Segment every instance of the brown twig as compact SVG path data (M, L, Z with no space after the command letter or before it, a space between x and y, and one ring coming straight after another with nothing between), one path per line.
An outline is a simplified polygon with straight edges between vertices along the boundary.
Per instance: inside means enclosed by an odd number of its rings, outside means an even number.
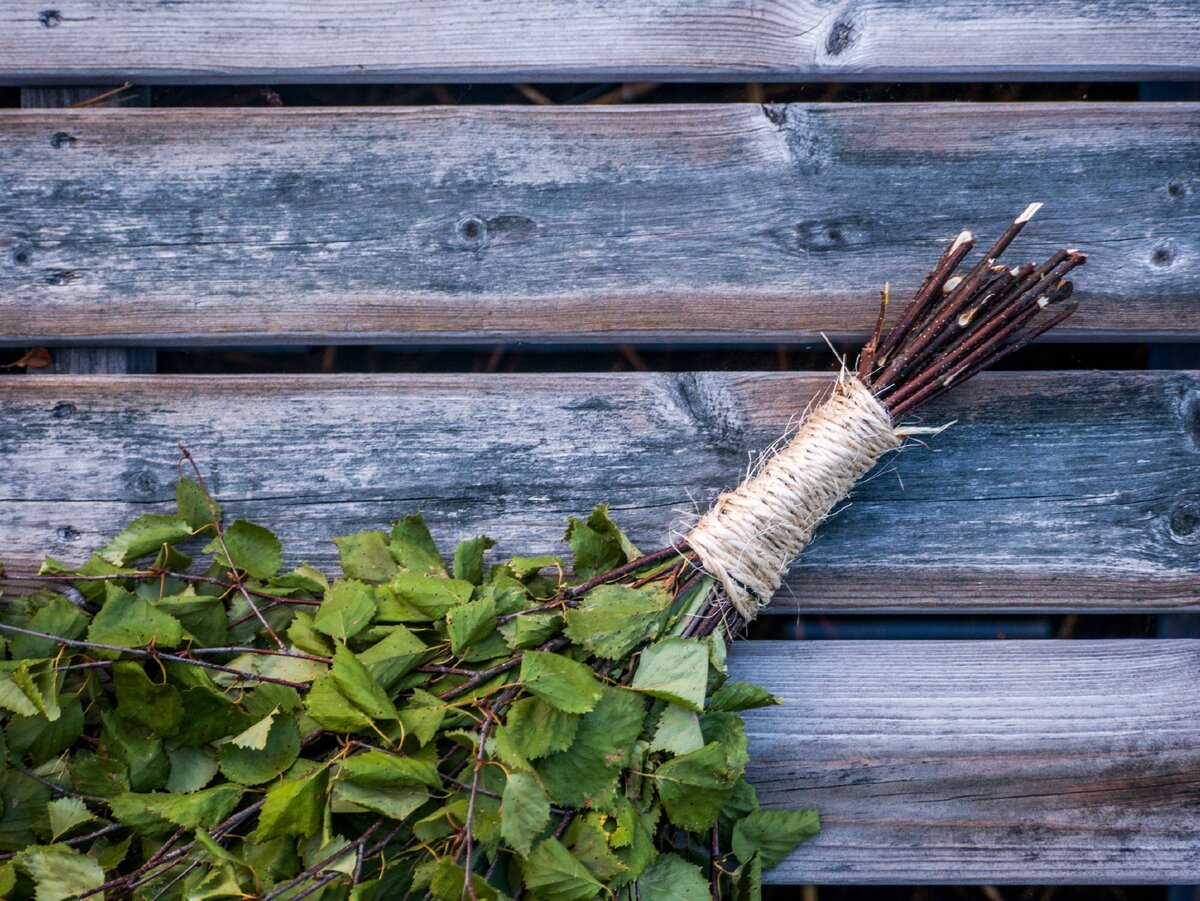
M78 640L0 623L0 631L26 635L49 640L65 646L83 649L111 651L147 659L157 659L185 664L227 673L251 681L266 682L282 685L300 690L306 690L310 687L304 683L265 676L179 655L156 650L152 651Z

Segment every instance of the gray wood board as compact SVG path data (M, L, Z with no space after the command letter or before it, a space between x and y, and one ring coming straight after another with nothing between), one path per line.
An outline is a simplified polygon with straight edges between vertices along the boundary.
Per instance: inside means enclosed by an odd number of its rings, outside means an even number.
M730 664L735 676L763 684L784 699L783 705L746 714L752 754L749 775L764 805L816 807L822 814L823 833L799 849L767 878L775 883L1176 883L1200 881L1200 692L1200 641L1101 641L957 642L735 642Z
M44 369L29 370L27 374L36 375L56 373L97 374L150 373L155 371L155 351L151 348L126 348L110 347L57 347L52 354L52 363ZM25 87L20 92L21 107L26 108L61 108L88 101L111 92L112 88L92 87ZM123 106L149 106L149 88L136 89L130 97L116 101Z
M58 7L8 3L0 14L0 83L61 83L66 80L130 79L141 82L515 81L668 80L834 81L1055 80L1189 78L1200 73L1197 5L1193 2L1103 2L979 0L948 4L932 0L867 0L860 2L785 0L745 3L732 0L608 0L602 4L568 0L517 4L467 0L399 4L385 0L218 0L149 4L133 0L91 0Z
M18 111L0 115L0 156L5 162L5 190L0 193L0 342L181 344L552 341L745 342L864 336L874 324L880 287L890 279L897 309L959 230L968 226L986 243L1032 200L1047 204L1010 252L1013 264L1071 244L1092 255L1077 279L1083 307L1058 336L1116 341L1200 336L1200 205L1200 104L739 105L612 108L420 108L377 110L147 110Z
M0 560L26 570L45 553L78 562L119 524L142 512L170 510L173 502L177 440L192 447L231 515L249 517L279 531L291 561L336 566L331 538L422 510L442 547L483 531L501 541L493 556L560 551L564 521L605 500L641 547L659 547L744 473L751 454L771 444L832 379L819 374L622 374L188 377L172 376L0 378ZM987 374L927 410L925 423L958 423L891 458L818 533L770 610L1200 610L1200 374L1176 372Z

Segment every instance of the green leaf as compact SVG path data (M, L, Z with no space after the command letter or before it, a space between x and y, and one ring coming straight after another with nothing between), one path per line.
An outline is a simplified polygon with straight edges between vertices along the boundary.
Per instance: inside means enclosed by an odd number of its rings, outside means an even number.
M60 714L52 722L42 717L14 717L9 720L6 735L9 755L14 760L27 755L39 762L48 760L70 749L83 733L84 721L82 704L79 699L64 696Z
M448 575L443 561L421 516L416 514L394 523L389 548L391 554L402 569L417 574L431 575L444 577Z
M370 672L373 677L385 688L390 688L420 662L428 649L425 645L412 631L401 625L391 626L384 638L368 648L358 653L358 659Z
M343 575L348 579L356 579L369 583L380 583L388 581L398 572L398 567L388 548L388 538L382 531L368 530L345 536L337 537L333 539L338 549Z
M334 812L358 812L364 810L372 811L397 820L403 820L426 803L430 794L424 790L382 788L366 786L355 782L339 780L334 783L332 796Z
M570 543L574 557L574 569L577 576L588 579L617 567L640 556L640 552L616 526L609 517L607 504L598 504L585 522L572 517L569 522L564 539Z
M451 642L451 651L456 655L462 654L466 648L480 641L495 629L497 618L495 603L491 598L486 597L452 608L446 615L447 629Z
M42 716L52 723L60 717L61 711L58 696L63 677L53 666L50 660L23 660L14 665L10 662L0 663L0 706L20 716Z
M398 712L400 720L407 734L416 738L419 745L426 745L441 727L446 715L445 703L436 696L420 689L413 689L409 697L409 704Z
M589 667L563 656L549 652L527 651L522 655L520 679L529 691L551 705L567 713L585 713L593 709L601 696L602 687Z
M309 613L301 611L295 614L287 631L287 635L293 647L305 653L328 657L332 657L334 646L329 640L328 636L319 633L314 627L314 617Z
M200 827L210 829L223 821L233 812L244 791L241 785L224 784L188 794L176 793L126 793L109 799L109 806L117 820L134 828L143 821L147 813L179 827L191 830Z
M102 559L117 566L122 566L134 560L157 552L165 544L175 544L191 536L192 531L187 522L177 517L154 514L144 514L128 525L97 552Z
M72 797L62 797L49 802L47 806L50 829L53 840L57 841L81 825L97 819L80 799Z
M571 854L561 842L553 838L546 838L526 858L522 867L525 885L530 889L533 901L581 901L592 898L603 891L603 885L596 880L582 863Z
M177 733L172 739L176 744L188 746L206 745L226 737L238 734L250 726L252 721L249 715L223 694L206 686L197 686L182 692L184 714Z
M70 765L70 771L73 785L76 791L84 795L93 795L106 798L129 790L129 777L124 763L101 753L83 755L77 755Z
M665 612L673 602L673 595L660 585L653 584L637 589L621 585L608 584L600 586L587 593L577 608L569 612L565 634L575 643L583 646L596 656L612 660L620 660L629 654L636 646L658 634Z
M731 901L762 901L762 875L763 867L761 858L756 854L743 862L733 875L733 889Z
M374 719L386 719L395 720L397 716L396 711L387 694L367 669L347 647L339 646L335 651L331 674L340 692L362 711Z
M271 578L282 566L282 548L279 539L268 529L244 520L236 520L224 529L223 536L230 560L226 560L219 541L215 539L206 547L206 551L213 553L222 564L231 565L236 569L246 572L254 578L263 580Z
M668 638L655 643L642 652L635 675L630 687L646 694L674 702L699 713L703 711L708 671L708 647L695 639Z
M54 845L45 847L32 847L22 852L16 859L16 864L34 880L36 887L36 901L64 901L87 893L105 883L104 871L95 859L84 855L67 846Z
M110 668L121 715L130 722L137 723L164 736L172 735L183 719L183 705L181 697L175 687L168 683L159 684L149 679L140 662L118 661Z
M665 899L663 901L711 901L709 882L700 868L674 853L663 853L639 876L638 885L643 898Z
M563 614L556 612L522 615L508 621L499 627L509 649L516 650L535 647L544 643L560 631L564 623Z
M323 633L343 642L356 635L369 625L376 612L375 592L364 582L351 579L334 581L326 593L313 622L313 627Z
M193 531L212 525L214 519L212 510L203 490L198 483L186 477L180 477L176 487L176 496L179 515ZM222 506L213 499L212 506L216 511L216 521L220 522Z
M732 774L729 769L726 751L719 742L711 742L699 750L673 758L660 765L654 775L659 795L669 819L675 824L693 832L701 832L709 828L736 787L740 774Z
M820 833L820 823L817 811L800 809L790 810L763 809L749 813L734 825L732 847L735 855L742 861L748 861L756 851L760 856L764 870L773 868L785 859L798 844Z
M479 536L462 541L456 548L453 564L453 575L455 579L463 580L478 585L483 583L484 552L495 546L496 542L487 536Z
M103 607L94 617L88 633L88 639L93 642L123 647L142 648L152 643L161 648L175 648L182 642L183 628L178 620L156 608L148 602L110 583L106 587L106 600Z
M195 792L205 787L219 771L219 764L215 753L208 748L178 747L167 750L167 754L170 764L170 772L166 785L167 789L174 792Z
M615 882L624 882L630 869L613 852L610 846L608 834L603 824L609 818L604 814L593 812L576 818L568 835L572 836L570 850L575 857L586 866L596 879L611 886Z
M203 646L215 647L220 646L226 641L228 620L225 606L220 598L193 594L182 594L162 598L157 604L158 609L176 618L190 635Z
M563 712L536 697L520 699L510 706L504 724L496 730L497 741L503 733L522 757L532 760L569 749L574 739L581 719L578 715Z
M668 703L662 712L650 747L651 751L665 751L674 755L683 755L702 748L705 742L701 729L698 714L677 704Z
M300 734L295 718L290 715L279 715L272 724L263 749L245 748L229 743L222 746L220 752L220 769L228 779L243 785L256 785L276 777L289 768L299 755L300 745Z
M468 894L465 890L466 873L463 867L455 862L452 857L447 856L438 861L429 890L438 901L460 901L471 896L479 901L495 901L499 897L497 891L479 874L472 874L472 882L473 894Z
M522 580L541 571L542 569L551 568L555 569L560 576L566 569L564 562L560 557L551 555L538 555L540 556L524 557L518 556L510 559L507 564L517 579Z
M294 656L274 655L269 656L248 652L235 657L226 664L230 668L246 673L252 673L273 678L302 683L308 682L327 673L329 667L321 662ZM247 688L262 684L254 680L223 673L213 677L217 683L227 686L239 686Z
M475 586L468 582L414 572L405 572L399 574L385 586L378 589L379 619L384 622L397 621L436 621L441 619L453 608L465 603L472 595Z
M533 844L548 824L550 817L550 803L545 791L534 776L522 773L511 773L508 778L502 796L500 808L502 838L522 857L528 856Z
M423 786L433 788L440 788L443 782L433 762L410 757L401 757L378 750L370 750L345 758L341 764L341 777L366 786L384 788L410 788Z
M130 787L139 792L162 787L169 776L169 761L165 753L163 740L139 725L130 723L115 711L101 713L103 727L102 739L114 757L124 762L128 772Z
M307 837L317 834L322 825L328 789L328 771L323 767L309 776L295 780L289 779L277 784L269 790L259 816L259 823L255 838L260 843L277 837L288 836Z
M340 691L331 675L325 675L315 679L304 699L305 710L308 716L324 729L337 733L373 732L371 719L352 704Z
M538 775L553 800L565 806L580 807L589 804L598 807L608 803L615 795L619 771L628 764L642 727L645 715L644 698L624 688L604 687L601 698L592 711L581 718L572 743L568 749L548 757L537 766Z
M50 661L22 661L12 673L12 679L15 684L33 704L38 712L52 723L59 719L61 712L59 701L59 693L64 677L52 666Z
M51 790L18 770L10 769L0 776L0 851L18 851L36 843L35 833L44 837L48 829L46 804L53 798Z
M720 744L726 755L727 770L735 776L740 776L744 771L749 759L748 743L743 720L738 714L717 711L708 713L700 718L700 727L706 743L716 742Z
M254 750L263 750L266 746L272 726L279 711L277 706L268 714L231 739L230 744L242 748Z
M53 596L48 603L33 615L28 624L29 629L71 639L77 639L85 633L89 620L74 604L60 596ZM10 635L10 657L15 660L33 658L48 658L57 655L59 646L53 640L18 634Z
M781 700L760 686L738 681L728 681L709 697L708 710L732 712L780 704Z

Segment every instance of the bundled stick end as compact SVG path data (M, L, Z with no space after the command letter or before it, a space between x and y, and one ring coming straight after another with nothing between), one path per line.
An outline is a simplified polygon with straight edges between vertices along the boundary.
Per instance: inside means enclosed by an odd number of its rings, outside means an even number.
M1023 224L1028 222L1042 208L1043 203L1039 202L1035 202L1028 205L1026 209L1022 213L1014 222L1018 224Z

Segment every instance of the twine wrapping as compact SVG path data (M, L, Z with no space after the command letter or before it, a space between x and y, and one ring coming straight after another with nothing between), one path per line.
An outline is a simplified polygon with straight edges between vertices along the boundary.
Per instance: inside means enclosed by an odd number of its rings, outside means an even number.
M850 491L857 480L872 468L884 453L901 445L888 412L858 378L843 376L831 396L806 417L788 444L735 490L723 493L686 538L706 570L720 581L739 613L750 622L778 589L789 565L809 542L816 527Z

